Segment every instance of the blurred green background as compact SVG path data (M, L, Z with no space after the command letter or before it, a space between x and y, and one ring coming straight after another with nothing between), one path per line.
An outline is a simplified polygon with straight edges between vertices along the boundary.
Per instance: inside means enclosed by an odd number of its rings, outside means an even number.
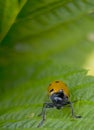
M42 104L45 100L46 95L46 91L48 84L54 80L64 80L69 86L74 93L71 99L81 99L85 92L84 100L86 99L89 103L93 104L91 114L92 115L94 105L93 98L93 88L94 78L87 75L94 75L94 0L91 1L87 0L24 0L0 0L0 96L1 100L0 105L0 125L1 128L27 128L36 127L37 123L39 119L37 115L41 109ZM66 115L69 123L68 125L63 124L64 128L69 129L69 126L73 123L67 115L67 110L65 110L65 117L59 117L66 122ZM48 123L44 126L49 128L55 126L49 122L53 122L54 115L53 117L49 117ZM86 128L87 121L89 122L91 121L87 119L83 121L84 126L80 128ZM55 128L63 127L61 121ZM57 117L55 115L55 119L54 123L58 122ZM93 86L87 89L83 87L88 86ZM81 110L82 114L84 110L84 105ZM78 128L76 122L74 128ZM76 110L79 105L79 102L77 106L75 104ZM85 109L89 111L88 106ZM91 94L87 94L90 90ZM91 99L92 103L88 101ZM57 111L56 115L59 115ZM35 118L32 121L31 118ZM82 86L83 88L83 93L82 90ZM76 88L74 87L79 86ZM85 93L86 90L88 91Z

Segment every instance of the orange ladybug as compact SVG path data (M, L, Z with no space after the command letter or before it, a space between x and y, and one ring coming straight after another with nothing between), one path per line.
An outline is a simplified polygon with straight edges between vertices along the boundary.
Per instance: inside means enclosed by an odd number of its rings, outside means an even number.
M42 125L46 118L46 109L49 108L55 108L60 109L66 106L67 105L69 105L71 109L72 113L72 116L75 118L81 118L81 116L78 116L74 114L74 110L72 104L72 103L69 99L70 94L69 93L68 87L67 86L64 82L60 81L56 81L52 82L50 85L49 83L48 90L48 94L51 101L52 102L45 102L43 105L42 112L38 115L42 115L42 120L39 124L38 127L40 127Z

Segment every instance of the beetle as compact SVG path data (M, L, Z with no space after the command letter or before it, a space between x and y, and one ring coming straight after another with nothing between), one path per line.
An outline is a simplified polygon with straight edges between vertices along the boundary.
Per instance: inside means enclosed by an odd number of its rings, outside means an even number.
M39 116L42 115L42 119L40 123L39 123L37 127L40 127L44 122L46 118L46 109L49 108L53 108L60 109L66 106L67 105L69 105L71 109L72 115L72 117L77 118L81 118L81 116L77 115L74 114L74 111L72 103L69 99L70 95L67 85L63 82L61 81L53 81L50 85L49 83L48 90L48 94L51 101L49 102L45 102L43 105L42 111L39 115Z

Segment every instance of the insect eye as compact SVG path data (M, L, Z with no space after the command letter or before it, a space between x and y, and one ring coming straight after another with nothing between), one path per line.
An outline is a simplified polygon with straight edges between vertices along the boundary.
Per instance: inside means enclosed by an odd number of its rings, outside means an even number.
M50 92L51 92L55 89L51 89Z

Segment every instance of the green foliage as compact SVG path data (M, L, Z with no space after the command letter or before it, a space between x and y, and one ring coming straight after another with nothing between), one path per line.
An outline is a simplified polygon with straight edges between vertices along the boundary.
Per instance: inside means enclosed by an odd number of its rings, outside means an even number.
M42 118L37 116L41 111L43 102L48 101L47 92L47 88L50 82L54 80L61 80L65 82L68 86L71 94L71 100L73 101L78 100L74 104L75 113L79 115L83 115L81 119L72 119L71 114L70 108L65 108L59 111L55 109L47 110L47 119L44 124L42 129L64 129L68 130L73 129L73 130L88 129L93 129L94 127L93 119L94 103L94 95L93 97L94 89L93 85L94 83L94 77L90 76L87 76L87 71L82 68L87 60L89 55L94 51L94 0L91 1L87 0L24 0L0 0L0 129L4 128L6 129L10 128L11 129L35 129Z
M36 128L36 127L41 119L42 118L37 116L41 111L43 102L47 101L47 87L51 81L56 80L61 80L65 82L69 87L69 88L71 95L71 100L73 101L78 100L74 104L75 113L78 114L82 115L82 119L72 119L71 114L70 108L65 108L62 110L54 110L56 109L47 110L47 119L44 124L44 128L60 128L71 129L69 128L78 129L87 128L87 124L91 123L90 127L91 127L92 130L94 126L93 124L93 120L94 116L93 117L94 105L94 98L93 94L94 90L93 83L94 85L94 78L89 76L86 76L86 71L80 69L68 67L66 66L56 65L51 62L50 62L48 66L48 63L43 63L43 64L39 66L36 64L34 64L34 70L35 70L32 76L33 78L20 85L20 86L8 91L2 95L2 99L0 103L0 121L1 119L0 127L7 128L13 128L11 129L18 128ZM42 68L43 65L45 69Z
M8 0L4 0L6 1L0 0L0 41L3 39L8 32L12 25L15 21L16 17L20 11L20 10L24 4L26 0L21 1L17 0L12 0L14 1Z

